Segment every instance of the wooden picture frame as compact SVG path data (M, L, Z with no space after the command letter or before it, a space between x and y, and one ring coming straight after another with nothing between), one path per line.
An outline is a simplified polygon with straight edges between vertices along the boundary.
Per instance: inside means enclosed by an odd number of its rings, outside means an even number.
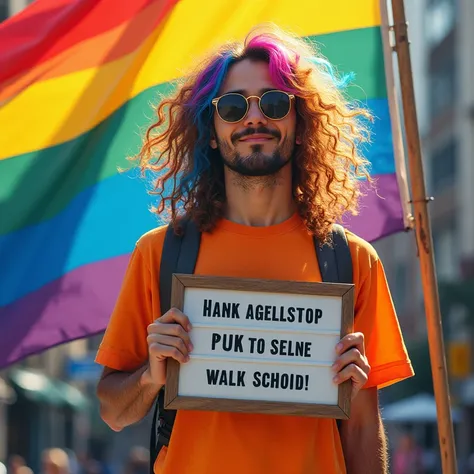
M218 292L231 292L237 298L242 296L255 298L255 292L262 298L282 299L285 295L295 298L302 297L317 297L329 302L340 301L340 327L337 335L333 329L329 335L328 331L299 330L301 337L320 337L330 335L334 340L334 360L336 356L335 346L338 340L353 331L354 311L354 284L303 282L194 275L182 274L173 274L172 285L171 306L185 312L187 293L189 302L200 293L194 290L210 290L209 295ZM350 418L351 392L351 380L327 390L336 390L336 399L331 403L291 401L292 400L253 399L230 396L221 397L209 394L205 396L180 394L180 373L192 368L193 358L197 357L195 364L209 356L191 354L191 362L183 365L169 357L167 364L167 381L165 389L165 409L180 409L278 414L321 417L344 419ZM283 362L278 363L298 366L302 364L313 369L313 364L307 361L293 362ZM264 359L258 363L256 358L250 362L247 357L245 364L278 364ZM240 327L240 332L256 330L266 334L267 329L255 329L249 325ZM194 345L193 332L207 325L196 325L190 316L193 327L190 335ZM225 362L231 358L226 355L211 357L215 361ZM327 361L324 369L317 370L331 371L332 361ZM198 371L192 371L188 377L196 379ZM225 330L225 326L214 326L214 331ZM271 329L282 334L287 334L285 329ZM217 334L213 333L213 346ZM190 387L191 380L185 385ZM195 311L189 309L188 313ZM309 320L307 315L305 323ZM237 357L235 361L242 360ZM324 374L324 380L328 380Z

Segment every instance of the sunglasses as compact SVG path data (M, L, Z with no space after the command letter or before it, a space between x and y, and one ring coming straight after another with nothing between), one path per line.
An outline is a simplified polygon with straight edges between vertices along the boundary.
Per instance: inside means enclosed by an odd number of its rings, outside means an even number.
M237 123L245 118L249 110L249 99L254 98L258 99L258 104L261 111L264 116L271 120L282 120L290 113L292 100L295 96L279 90L272 90L266 92L260 96L252 96L246 97L238 93L228 93L212 100L212 103L215 107L218 115L224 122L231 123Z

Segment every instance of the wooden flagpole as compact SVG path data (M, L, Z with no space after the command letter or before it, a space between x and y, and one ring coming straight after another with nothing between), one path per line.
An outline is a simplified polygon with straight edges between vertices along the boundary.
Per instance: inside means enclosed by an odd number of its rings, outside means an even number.
M428 210L428 199L426 193L416 108L406 19L405 15L404 0L392 0L393 22L393 29L395 37L395 48L398 60L405 130L408 152L408 163L410 176L412 201L414 213L416 236L418 247L427 324L429 348L435 397L437 409L439 442L442 465L442 473L447 474L457 474L457 468L447 372L437 280L434 261L432 236Z

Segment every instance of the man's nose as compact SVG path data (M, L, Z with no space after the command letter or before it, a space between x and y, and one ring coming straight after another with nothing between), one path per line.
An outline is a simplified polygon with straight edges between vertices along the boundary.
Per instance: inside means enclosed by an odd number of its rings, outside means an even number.
M267 119L260 109L258 99L253 97L249 99L249 109L247 115L244 120L244 126L250 126L260 124L267 125Z

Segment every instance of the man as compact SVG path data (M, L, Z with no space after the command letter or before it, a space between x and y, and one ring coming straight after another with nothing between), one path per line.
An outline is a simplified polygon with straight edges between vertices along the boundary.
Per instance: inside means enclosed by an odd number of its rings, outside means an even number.
M368 118L367 113L345 102L328 64L312 57L310 46L280 31L254 30L242 45L224 46L200 65L197 71L189 75L173 97L162 102L158 110L158 122L151 126L136 161L144 173L157 173L156 189L161 199L157 213L171 209L171 219L179 233L178 207L203 231L195 273L200 274L305 281L322 281L311 235L326 243L333 225L345 212L356 210L360 178L364 173L365 161L358 153L356 144L367 138L359 117ZM374 248L358 237L347 231L353 263L355 291L355 333L345 337L336 348L335 383L351 380L353 385L351 418L338 427L334 419L199 411L178 411L168 448L162 448L154 466L155 474L279 473L366 474L387 473L386 442L378 406L377 389L413 375L389 293L383 268ZM193 352L188 317L174 308L161 315L158 286L161 252L166 229L165 225L142 236L135 247L113 315L96 358L105 368L98 388L102 417L111 428L118 431L147 415L165 381L165 366L168 356L187 364Z

